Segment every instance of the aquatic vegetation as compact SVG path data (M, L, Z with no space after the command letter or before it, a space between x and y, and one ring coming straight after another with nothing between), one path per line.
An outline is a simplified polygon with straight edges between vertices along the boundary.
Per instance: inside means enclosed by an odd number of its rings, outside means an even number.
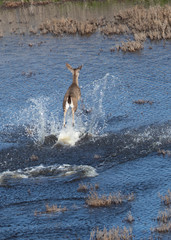
M170 20L171 12L171 7L170 5L162 7L158 5L156 6L151 6L148 8L141 6L136 6L121 10L117 13L114 14L112 19L108 20L105 18L101 18L91 19L83 21L70 19L66 18L49 20L46 22L41 24L40 29L41 34L50 33L57 36L64 34L73 34L88 35L93 33L99 30L103 34L107 36L114 34L129 34L133 35L134 40L130 40L122 43L110 49L113 53L115 49L120 50L126 52L126 51L133 52L143 49L144 45L143 46L144 41L148 38L151 40L171 39L171 18Z
M50 214L59 212L63 212L67 211L67 208L65 207L62 208L61 206L58 207L57 205L53 205L51 206L48 204L45 205L46 209L47 210L43 211L40 212L36 210L34 213L35 216L43 214Z
M43 0L43 1L27 0L17 0L19 1L15 0L13 1L3 0L2 3L3 7L8 8L16 8L20 7L25 6L25 7L31 5L46 5L50 3L50 1Z
M135 221L134 217L132 216L131 211L129 211L125 220L126 221L129 223L133 223L131 222Z
M166 155L171 156L171 151L162 149L159 149L157 153L159 154L157 155L163 155L164 158L165 156Z
M114 195L105 196L107 195L105 195L99 196L97 192L91 192L86 201L87 205L93 207L100 207L109 206L113 204L121 204L123 200L121 194L122 193L118 193Z
M90 184L88 184L80 183L78 188L77 191L79 192L83 192L94 191L98 189L99 187L98 183L97 185L96 183L94 186Z
M161 200L168 208L167 207L164 211L160 211L158 215L157 220L159 225L153 229L151 230L159 233L164 233L171 232L171 210L170 206L171 202L171 191L169 190L168 189L168 194L164 195L165 196L160 196Z
M90 236L90 240L120 240L124 239L125 240L129 240L133 239L132 232L132 228L128 229L125 227L122 229L118 227L114 227L108 230L104 227L104 229L103 230L99 230L97 227L97 229L92 231Z
M129 41L125 43L122 43L121 50L125 51L126 46L131 52L134 46L135 50L143 48L143 43L148 37L152 40L169 39L171 38L171 20L170 18L171 8L169 5L164 7L158 6L154 6L147 8L141 6L137 6L126 9L121 10L112 17L114 18L109 21L105 18L101 19L91 19L84 21L80 21L66 18L59 19L57 18L46 22L41 24L40 28L40 32L45 33L45 32L50 33L49 32L55 35L60 35L64 33L70 34L74 34L78 33L81 35L91 34L98 30L103 34L107 35L116 34L133 34L135 41Z
M171 220L171 209L169 209L171 208L167 209L164 211L159 212L159 214L157 218L158 221L164 223L168 223L169 220Z
M77 190L79 192L87 192L88 190L88 186L85 184L79 184L79 186Z
M171 204L171 191L169 188L168 190L168 194L164 195L165 196L160 196L161 200L164 204L168 206L169 205Z
M39 159L37 155L33 154L32 154L30 158L31 161L37 161Z
M60 205L59 207L56 205L49 206L47 203L46 208L46 209L45 213L49 213L62 212L67 211L67 208L66 207L62 208Z
M127 195L129 196L123 195L119 192L114 194L111 194L108 196L105 195L99 196L97 192L93 191L88 195L88 198L86 200L86 204L91 207L104 207L111 206L113 204L118 205L124 203L122 202L126 200L130 201L134 199L133 196L133 194Z
M20 21L20 25L14 21L9 23L15 26L11 28L11 33L20 34L25 34L26 32L30 34L40 34L44 35L49 33L55 36L62 36L68 34L74 35L78 34L82 36L89 35L98 32L106 36L123 34L127 40L111 48L111 52L117 50L133 52L143 49L146 39L155 40L164 40L171 39L171 7L167 1L154 1L136 1L137 6L132 2L132 6L119 8L121 10L110 13L110 18L107 14L102 16L93 14L96 8L92 11L92 1L89 5L91 14L85 10L88 5L85 7L83 3L78 4L80 7L81 15L86 17L76 18L72 16L59 15L51 16L47 19L43 19L38 15L34 27L30 24L25 30L22 26L24 22ZM46 1L3 1L3 7L10 8L25 7L25 11L27 9L28 18L34 15L35 5L45 5L51 2ZM97 0L97 9L100 4L102 9L104 3L100 3ZM112 1L107 2L108 6L113 8ZM53 0L50 4L56 4ZM3 36L3 29L0 35ZM29 47L33 46L30 42ZM20 28L23 28L22 33Z
M118 50L122 50L124 52L128 52L126 51L131 52L135 52L135 51L143 49L143 45L142 42L138 41L129 41L125 42L122 42L120 47L120 44Z
M161 233L171 232L171 222L170 222L167 224L164 223L155 228L154 231Z

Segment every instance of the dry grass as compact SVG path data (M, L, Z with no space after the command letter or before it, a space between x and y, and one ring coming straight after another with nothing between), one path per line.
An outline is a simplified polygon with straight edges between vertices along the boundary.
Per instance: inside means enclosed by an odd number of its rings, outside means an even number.
M67 211L67 208L66 207L62 208L60 205L59 207L56 205L49 206L47 203L46 208L46 213L50 213L61 212Z
M63 212L67 211L67 208L66 207L62 208L60 205L59 207L56 205L49 206L49 204L46 204L46 210L41 212L38 212L37 209L34 213L35 216L43 214L51 214L59 212Z
M83 192L94 191L98 189L99 189L99 185L97 184L94 185L94 186L90 184L88 184L80 183L78 188L77 191L79 192Z
M169 205L171 204L171 192L169 188L168 190L168 194L164 195L165 196L160 196L161 200L164 204L168 206Z
M141 6L137 6L122 10L117 13L113 17L110 21L105 18L101 19L91 19L84 21L79 21L71 19L58 19L56 18L41 24L40 29L41 33L51 33L55 35L60 35L64 33L71 34L77 34L84 35L91 34L98 30L103 34L107 35L114 34L132 34L134 37L134 41L122 43L121 50L125 51L125 49L129 51L135 51L143 48L143 43L148 37L152 40L169 39L171 38L171 5L166 5L162 7L160 6L153 6L146 8Z
M145 34L143 38L148 37L152 40L157 39L155 40L163 39L167 39L171 38L171 6L167 5L163 7L159 6L152 6L148 8L147 8L140 6L136 6L132 8L121 11L118 15L122 21L123 22L127 25L131 33L135 34Z
M158 155L163 155L164 158L165 156L166 155L171 156L171 151L162 149L159 149L158 151Z
M133 194L127 195L129 196L123 195L119 192L115 194L111 194L108 196L105 195L99 196L97 192L93 191L92 193L91 191L86 200L86 204L91 207L104 207L111 206L113 204L117 205L120 204L125 200L129 201L134 199Z
M77 33L81 35L86 35L94 33L97 30L98 26L96 21L88 20L87 20L83 22L71 19L67 19L61 18L63 19L54 19L50 21L49 20L45 23L41 24L40 29L40 30L42 34L51 33L58 36L64 34L75 34Z
M8 8L16 8L26 6L24 7L31 5L46 5L50 3L50 1L36 1L30 0L26 1L22 0L21 1L17 1L13 0L15 1L4 1L3 3L3 7Z
M30 158L31 161L37 161L39 159L38 156L37 156L33 154Z
M161 233L171 232L171 209L167 209L164 211L159 213L158 217L157 218L158 223L159 221L159 226L154 228L153 231L155 231Z
M88 35L92 34L97 31L107 36L114 34L124 34L130 38L130 34L132 39L134 40L123 42L117 46L111 49L112 52L118 49L125 52L127 51L134 52L143 49L145 40L148 39L152 40L171 39L171 5L166 5L162 6L158 5L153 5L149 7L143 7L141 3L140 5L122 9L111 16L109 21L109 17L88 17L87 20L79 19L68 18L60 17L50 18L40 24L34 28L31 25L29 28L30 34L35 34L37 33L46 34L50 33L56 36L61 36L64 34L71 34ZM49 3L49 1L38 1L30 0L26 1L23 0L19 1L3 1L5 7L13 8L22 6L39 5L44 5ZM16 28L11 32L16 33ZM3 36L3 33L0 33L0 36Z
M135 196L133 192L131 193L130 194L126 196L126 199L129 201L133 201L135 198Z
M171 209L166 209L165 211L161 211L158 216L157 219L158 221L164 223L168 223L171 219Z
M152 230L160 233L164 233L171 232L171 222L167 223L168 224L164 223L161 224L157 227Z
M143 32L139 32L141 33L134 33L134 37L135 41L142 42L144 42L145 41L147 37L145 33Z
M111 48L111 52L113 52L117 49L126 52L126 51L133 52L143 49L146 39L154 40L158 40L165 39L163 40L171 39L171 6L169 5L160 6L160 5L151 6L147 8L141 5L137 5L132 7L123 9L114 14L110 19L104 17L100 17L94 18L94 16L87 18L87 20L78 20L70 18L58 17L52 19L50 18L43 22L38 26L34 29L30 25L30 34L35 34L37 33L46 34L50 33L56 36L61 36L64 34L71 34L88 35L92 34L97 31L107 36L114 34L124 34L133 40L123 42L117 46ZM50 2L42 1L44 2L31 0L26 2L24 1L5 1L6 6L11 8L26 5L47 4Z
M139 41L129 41L125 42L122 42L121 45L120 44L118 48L117 46L117 50L121 50L121 51L125 52L129 51L127 52L133 52L143 49L143 43Z
M93 207L98 207L109 206L113 204L121 204L123 200L120 193L119 193L115 195L111 195L107 196L103 195L102 196L98 196L97 192L91 192L86 201L87 205Z
M160 196L161 200L168 208L163 211L159 212L157 219L157 220L159 224L158 226L151 230L154 231L155 231L159 233L164 233L171 232L171 210L170 206L171 202L171 191L169 190L168 189L168 194L164 195L165 196Z
M122 229L121 230L118 226L117 228L114 227L108 231L107 230L105 227L103 230L98 230L100 229L94 230L92 231L90 236L90 240L129 240L133 239L132 233L132 229L128 229L125 227Z
M131 222L135 221L130 211L129 211L127 216L125 220L129 223L133 223Z
M130 42L126 42L126 43L121 45L124 45L119 48L123 51L134 51L141 50L143 47L143 42L148 38L151 40L171 39L171 6L164 6L166 7L157 6L149 7L148 9L140 6L136 6L136 7L120 12L120 19L126 24L127 24L129 30L131 34L133 34L135 41Z
M86 192L90 189L89 188L86 184L79 184L79 186L77 190L79 192Z

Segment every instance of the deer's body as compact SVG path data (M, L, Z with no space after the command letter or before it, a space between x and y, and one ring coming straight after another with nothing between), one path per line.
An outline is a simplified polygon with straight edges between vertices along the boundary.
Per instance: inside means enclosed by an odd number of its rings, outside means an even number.
M78 82L79 71L81 70L82 66L82 65L79 67L75 69L74 69L68 64L66 64L67 68L70 70L73 75L73 81L69 88L68 89L64 97L63 104L64 117L64 121L63 123L65 127L65 119L68 108L71 107L72 109L72 123L74 126L74 114L77 109L78 103L79 98L80 100L81 95L81 91L79 87Z

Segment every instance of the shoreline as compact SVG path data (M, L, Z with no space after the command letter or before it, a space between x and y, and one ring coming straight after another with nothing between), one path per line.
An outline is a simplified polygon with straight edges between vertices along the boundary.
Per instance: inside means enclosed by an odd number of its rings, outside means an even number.
M0 8L0 37L8 35L33 35L41 35L50 34L56 37L61 37L65 35L74 35L89 36L95 32L99 32L107 37L111 35L122 35L126 36L126 41L122 42L118 45L111 48L111 52L114 52L115 50L128 51L132 52L143 49L144 43L147 39L154 40L167 40L171 39L171 5L167 4L163 6L157 5L146 7L139 5L129 5L118 4L112 1L108 3L105 1L101 1L99 7L89 7L86 3L88 2L73 1L75 2L67 1L60 3L52 3L42 2L45 4L39 5L35 5L33 4L27 7L7 8Z

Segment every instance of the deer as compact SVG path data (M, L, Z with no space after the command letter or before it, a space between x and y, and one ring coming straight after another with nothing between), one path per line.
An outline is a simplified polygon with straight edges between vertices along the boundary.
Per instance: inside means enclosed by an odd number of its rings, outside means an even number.
M75 123L74 119L74 115L77 109L78 105L78 101L80 100L81 96L81 91L79 87L78 82L79 73L82 68L82 65L77 68L73 68L67 63L66 62L66 66L71 73L72 73L73 77L73 81L69 88L68 89L64 97L63 104L64 117L63 124L64 128L65 126L65 119L68 108L71 107L72 111L72 125L73 127Z

